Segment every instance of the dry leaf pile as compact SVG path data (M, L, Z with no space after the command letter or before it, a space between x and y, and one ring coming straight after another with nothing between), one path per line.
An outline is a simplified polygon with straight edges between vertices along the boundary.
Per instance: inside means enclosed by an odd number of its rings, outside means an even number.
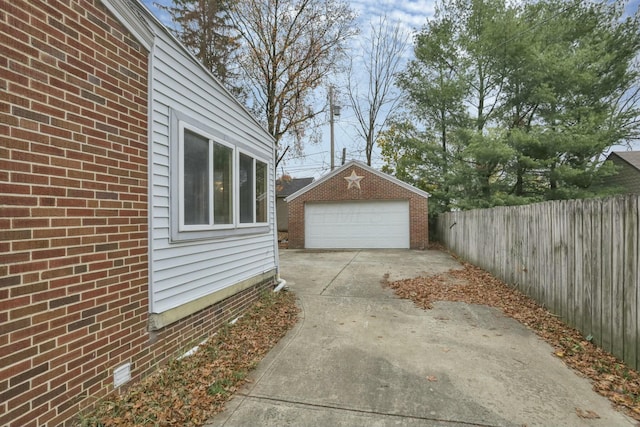
M295 303L295 297L291 292L267 293L234 325L225 327L205 343L191 356L173 360L164 368L129 388L125 394L113 396L99 403L93 413L81 415L81 425L94 427L119 426L196 426L204 424L209 417L221 411L236 389L246 381L246 376L264 356L286 333L296 323L299 310Z
M562 321L532 299L494 277L487 272L471 264L463 263L463 270L452 270L440 275L401 280L387 283L399 297L412 300L419 308L430 309L434 301L443 300L487 305L501 309L508 316L517 320L533 330L555 348L554 354L575 370L592 380L594 390L610 399L614 404L636 420L640 420L640 376L638 372L626 366L626 364L588 340L579 331L566 325Z

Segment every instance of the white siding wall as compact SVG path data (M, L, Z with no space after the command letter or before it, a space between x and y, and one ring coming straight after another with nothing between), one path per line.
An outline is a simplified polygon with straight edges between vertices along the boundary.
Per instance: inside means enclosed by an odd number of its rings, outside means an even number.
M153 53L151 79L152 98L151 195L150 201L151 227L150 255L151 259L150 305L152 313L161 313L245 280L274 269L276 265L275 239L274 152L273 143L269 135L249 116L247 112L183 51L178 44L154 23L154 29L157 35ZM265 233L187 242L171 242L170 235L170 119L170 109L181 112L225 135L252 147L264 159L269 160L269 232Z

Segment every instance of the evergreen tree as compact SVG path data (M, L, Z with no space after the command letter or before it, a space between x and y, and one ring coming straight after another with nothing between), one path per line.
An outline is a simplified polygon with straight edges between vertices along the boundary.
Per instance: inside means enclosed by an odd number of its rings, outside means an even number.
M384 143L383 153L391 169L400 174L410 172L415 183L430 178L438 190L432 192L432 206L463 209L564 198L588 197L601 193L597 184L612 170L602 166L603 154L614 145L638 139L640 127L639 73L637 59L640 48L639 16L624 16L624 2L584 2L579 0L508 3L504 0L456 0L439 5L436 15L415 38L414 57L398 82L408 96L412 112L411 125L405 123L399 128L414 129L409 138L390 129Z
M172 6L166 6L155 3L157 7L168 12L175 24L174 32L184 45L191 50L198 60L230 90L236 95L241 95L243 91L238 85L238 67L233 65L236 61L236 55L240 46L240 37L231 22L229 13L232 0L172 0Z

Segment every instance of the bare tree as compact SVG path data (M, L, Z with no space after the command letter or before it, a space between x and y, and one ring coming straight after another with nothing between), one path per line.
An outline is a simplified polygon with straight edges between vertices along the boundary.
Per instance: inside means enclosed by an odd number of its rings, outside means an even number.
M384 128L400 97L399 92L395 90L395 79L403 64L403 56L408 46L409 36L403 33L399 23L390 23L385 15L379 18L377 22L370 22L370 35L365 37L360 46L362 53L362 64L356 64L351 60L348 77L348 97L358 122L356 128L358 135L364 139L367 164L371 165L373 149L379 132Z
M233 7L233 22L244 40L245 53L240 60L251 91L249 105L264 121L267 129L278 142L286 135L294 138L295 146L299 150L309 122L325 107L317 107L312 100L314 92L335 69L350 37L356 34L355 15L348 5L338 0L238 0Z

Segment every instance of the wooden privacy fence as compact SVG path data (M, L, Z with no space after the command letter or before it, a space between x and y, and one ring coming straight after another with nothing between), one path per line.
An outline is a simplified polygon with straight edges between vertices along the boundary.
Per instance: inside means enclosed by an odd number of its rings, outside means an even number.
M469 262L488 271L536 300L586 336L592 336L594 342L623 360L634 369L640 368L640 317L638 310L640 292L639 195L604 199L557 201L528 205L446 213L439 216L437 223L438 237L445 246Z

